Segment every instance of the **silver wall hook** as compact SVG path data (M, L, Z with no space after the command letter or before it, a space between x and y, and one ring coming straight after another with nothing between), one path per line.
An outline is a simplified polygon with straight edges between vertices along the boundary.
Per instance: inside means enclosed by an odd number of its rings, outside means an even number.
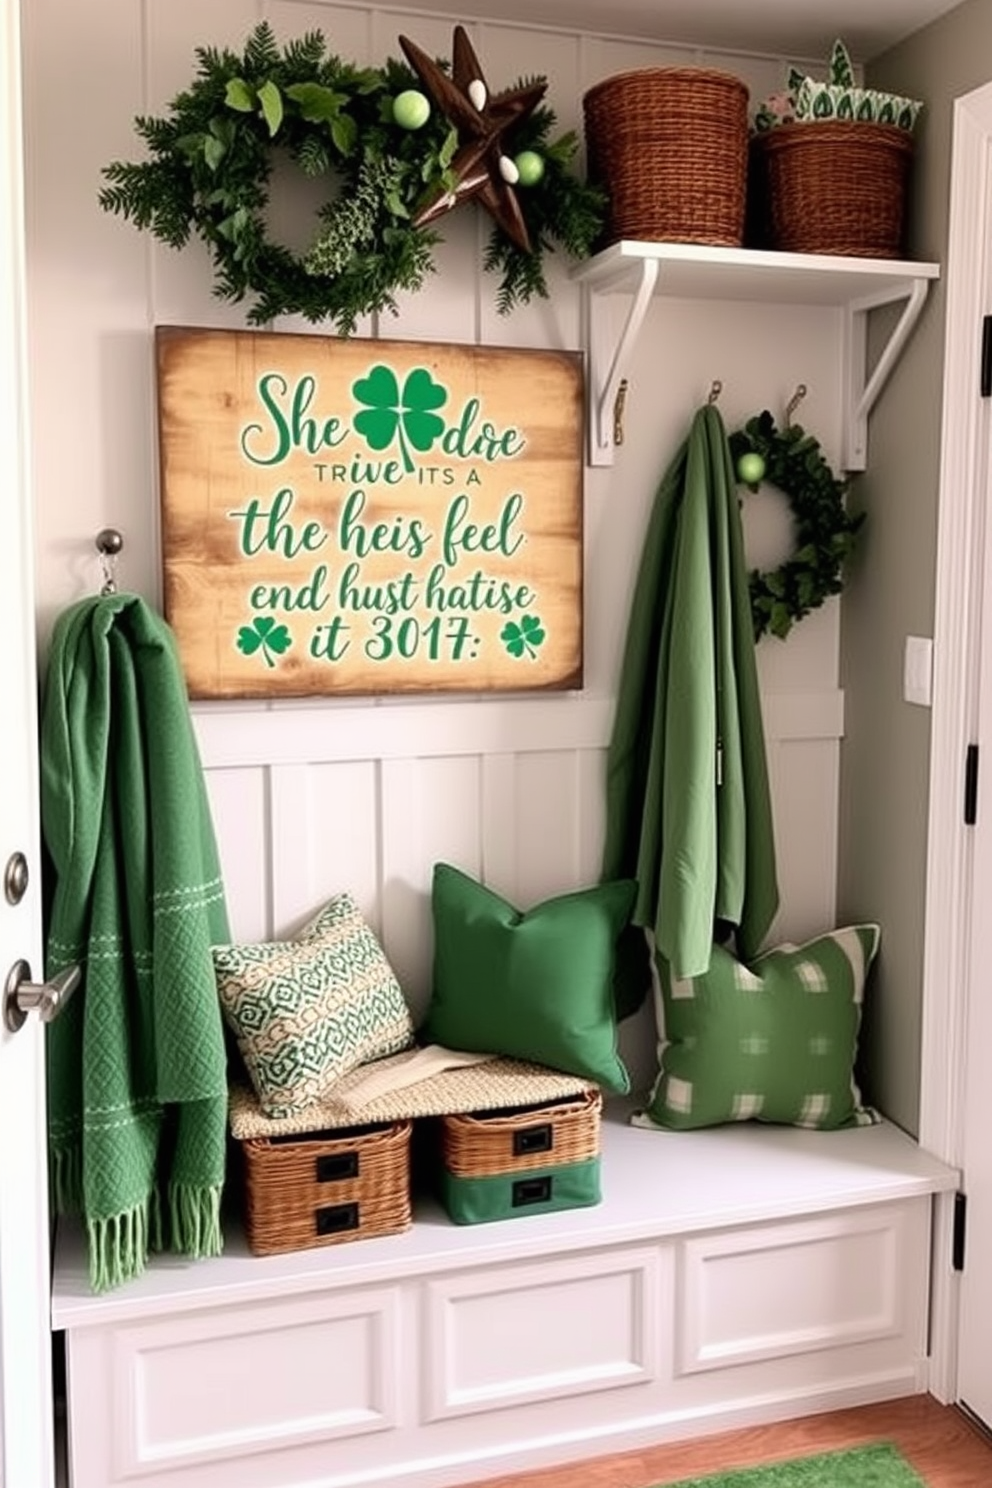
M123 546L123 538L118 530L111 528L105 528L98 533L94 544L100 556L103 578L103 584L100 590L101 598L117 592L116 570L118 558Z

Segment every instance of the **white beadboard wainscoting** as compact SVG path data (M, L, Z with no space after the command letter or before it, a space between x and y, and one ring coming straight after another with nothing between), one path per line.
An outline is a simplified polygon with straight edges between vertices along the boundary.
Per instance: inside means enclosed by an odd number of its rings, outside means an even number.
M234 938L256 940L290 934L334 893L350 890L377 931L416 1015L423 1011L430 988L430 885L433 862L451 861L524 909L545 897L596 883L604 817L605 752L613 719L613 700L563 695L526 699L277 705L196 705L194 716L220 846ZM843 693L765 694L764 710L782 892L775 936L800 940L832 925L838 746L843 729Z

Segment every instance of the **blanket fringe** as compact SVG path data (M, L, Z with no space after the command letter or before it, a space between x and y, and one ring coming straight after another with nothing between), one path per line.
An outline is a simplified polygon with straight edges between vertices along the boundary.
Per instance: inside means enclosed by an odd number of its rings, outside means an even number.
M197 1258L216 1256L222 1254L223 1244L220 1216L222 1186L206 1187L172 1182L169 1186L170 1244L172 1250Z
M102 1292L139 1277L146 1267L149 1253L149 1204L147 1200L119 1214L101 1219L87 1221L90 1281L93 1292Z
M223 1246L220 1218L221 1187L200 1187L182 1184L171 1184L168 1192L169 1234L163 1236L162 1207L157 1191L144 1201L116 1215L87 1222L90 1283L94 1292L103 1292L140 1276L146 1268L151 1250L162 1251L166 1242L170 1250L196 1259L221 1255Z
M81 1147L76 1144L70 1147L52 1149L50 1155L50 1180L54 1211L58 1214L79 1214L83 1208L82 1159Z

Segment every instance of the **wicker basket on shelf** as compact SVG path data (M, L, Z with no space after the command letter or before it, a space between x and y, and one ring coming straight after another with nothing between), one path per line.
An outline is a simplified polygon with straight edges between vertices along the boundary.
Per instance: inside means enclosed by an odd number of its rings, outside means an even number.
M577 1095L516 1110L454 1114L440 1118L440 1148L437 1165L441 1199L450 1217L459 1223L475 1223L596 1204L600 1199L600 1128L603 1094L596 1088Z
M246 1236L252 1254L265 1255L402 1232L411 1225L410 1166L411 1122L402 1120L393 1124L288 1136L251 1138L240 1143L244 1163Z
M739 247L743 236L747 167L748 91L742 80L731 74L704 68L645 68L617 74L593 86L583 97L589 177L608 191L607 243L626 239L664 241Z
M757 245L777 250L816 254L890 258L901 258L904 248L905 203L914 143L909 131L889 125L846 120L800 122L778 126L757 136L752 147L752 168L757 174L753 193L760 206L754 213L760 238Z

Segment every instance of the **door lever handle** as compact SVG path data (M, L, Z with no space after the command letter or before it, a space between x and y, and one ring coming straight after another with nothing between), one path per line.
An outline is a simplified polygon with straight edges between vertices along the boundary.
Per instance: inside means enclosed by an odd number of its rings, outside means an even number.
M34 983L31 979L30 965L24 960L18 960L11 968L6 979L3 996L3 1019L8 1032L17 1032L23 1025L29 1012L36 1011L43 1022L51 1022L63 1008L81 980L81 968L75 964L65 967L46 982Z

